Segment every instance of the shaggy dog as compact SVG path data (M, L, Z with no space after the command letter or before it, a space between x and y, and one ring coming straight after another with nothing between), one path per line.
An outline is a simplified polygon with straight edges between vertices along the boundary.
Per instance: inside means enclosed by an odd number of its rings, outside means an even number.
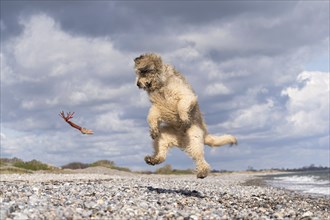
M183 150L196 162L197 178L204 178L208 175L210 168L209 164L204 160L204 144L211 146L221 146L227 144L237 144L236 138L231 135L216 136L208 134L207 127L202 116L198 103L197 98L191 86L183 76L175 68L170 65L163 63L161 57L156 54L151 53L149 54L144 54L134 59L137 79L136 83L139 88L146 91L152 104L147 118L150 129L150 134L153 140L154 155L145 157L146 163L150 165L161 164L166 158L167 152L170 147L176 146Z

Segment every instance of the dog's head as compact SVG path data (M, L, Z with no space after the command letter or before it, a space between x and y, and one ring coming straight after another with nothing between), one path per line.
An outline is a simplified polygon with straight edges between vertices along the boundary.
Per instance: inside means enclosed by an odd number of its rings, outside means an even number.
M162 82L160 76L162 72L163 65L162 60L160 56L156 54L151 53L149 54L144 54L134 59L135 65L135 70L137 78L136 82L137 86L141 89L143 89L148 92L150 92L154 91L162 86Z

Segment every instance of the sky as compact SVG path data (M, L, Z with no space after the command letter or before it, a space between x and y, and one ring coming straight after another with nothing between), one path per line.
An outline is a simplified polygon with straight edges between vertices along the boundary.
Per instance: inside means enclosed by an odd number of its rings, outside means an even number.
M151 52L160 54L165 62L171 64L186 77L195 90L210 133L235 135L239 142L238 146L215 148L205 146L205 157L214 170L246 170L249 166L256 169L291 168L313 165L329 166L330 155L329 138L329 1L129 1L1 1L1 157L17 157L27 161L35 159L58 166L77 161L87 163L106 159L134 170L155 170L163 165L153 167L145 164L144 157L152 152L152 143L146 118L150 105L147 95L135 85L134 59L141 54ZM195 166L191 158L176 148L172 148L164 164L171 164L174 169L191 169ZM72 121L94 131L94 135L83 135L64 122L58 115L62 111L76 113Z

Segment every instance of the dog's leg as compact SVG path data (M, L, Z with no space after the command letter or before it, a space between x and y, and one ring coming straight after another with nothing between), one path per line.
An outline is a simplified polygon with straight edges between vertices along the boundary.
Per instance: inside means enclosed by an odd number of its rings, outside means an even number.
M208 174L210 170L210 168L209 164L205 161L204 154L204 133L202 129L197 126L194 125L188 129L187 132L185 151L190 155L195 162L196 164L197 178L205 178Z
M154 165L162 163L166 158L168 149L173 146L177 146L178 144L178 140L175 129L170 128L161 128L159 137L155 138L153 143L154 151L154 152L153 156L146 156L145 159L146 163L150 165Z
M190 113L197 103L197 97L189 91L184 95L178 103L178 112L181 122L181 127L182 127L184 131L189 128L191 124L190 117Z
M146 156L145 158L145 162L150 165L154 165L162 163L164 161L165 161L168 149L168 145L167 147L166 143L162 143L162 141L160 141L160 138L156 138L153 143L154 150L154 154L151 156Z
M151 139L156 139L159 135L159 128L160 114L158 109L154 105L150 108L147 120L150 128L150 136L153 138Z

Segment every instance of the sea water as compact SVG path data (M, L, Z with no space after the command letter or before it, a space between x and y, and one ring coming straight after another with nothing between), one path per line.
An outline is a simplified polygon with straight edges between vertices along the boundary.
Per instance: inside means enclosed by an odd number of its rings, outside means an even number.
M324 195L330 197L330 170L323 170L321 171L313 171L295 172L275 175L271 175L266 178L266 181L271 185L275 187L282 188L290 190L298 191L298 192L316 195Z

